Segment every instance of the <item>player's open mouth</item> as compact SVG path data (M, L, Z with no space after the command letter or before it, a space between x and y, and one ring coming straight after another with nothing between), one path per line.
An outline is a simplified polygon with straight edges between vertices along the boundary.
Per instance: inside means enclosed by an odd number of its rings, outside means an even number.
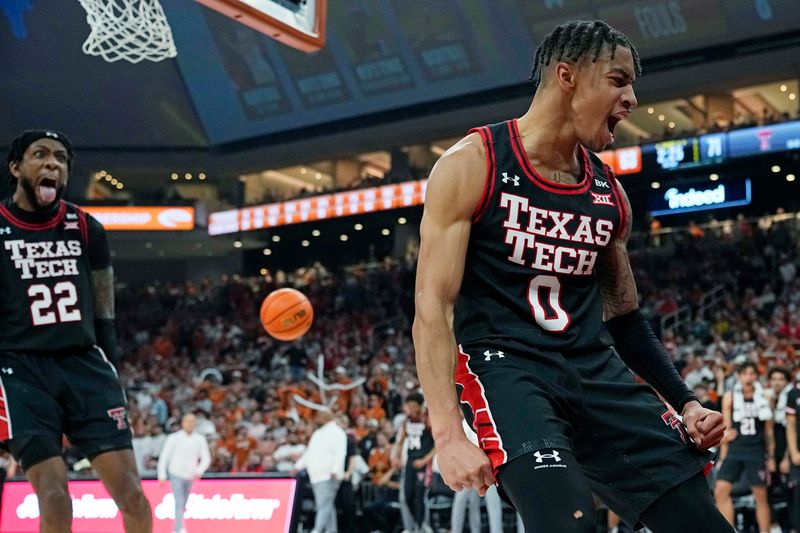
M606 123L611 139L612 144L614 140L614 130L617 124L628 116L628 113L623 111L623 112L614 113L608 117Z
M47 177L40 180L37 186L37 193L42 204L47 205L55 201L57 194L57 187L58 183L56 179Z

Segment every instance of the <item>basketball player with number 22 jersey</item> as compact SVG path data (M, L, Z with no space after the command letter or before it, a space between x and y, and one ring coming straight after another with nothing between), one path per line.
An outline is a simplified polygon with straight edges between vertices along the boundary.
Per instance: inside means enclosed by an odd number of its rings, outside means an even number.
M62 434L88 458L120 509L127 533L152 531L151 509L142 491L133 456L125 396L112 361L116 356L113 273L107 239L103 227L78 207L61 199L73 161L72 145L64 134L49 130L27 130L10 143L7 158L7 170L14 193L0 204L0 245L4 251L0 263L0 391L0 441L20 463L39 498L40 532L71 531L72 505L62 453Z
M601 21L575 21L556 27L537 49L532 78L536 87L532 105L522 117L472 130L443 155L432 171L427 187L416 288L416 315L413 330L419 376L427 401L440 469L446 483L455 490L471 487L483 493L493 483L522 516L526 533L595 532L593 492L632 527L641 522L655 532L705 533L733 531L713 504L704 475L713 457L707 450L720 442L725 431L721 414L704 408L686 387L641 310L625 245L631 230L630 204L613 171L594 154L613 142L613 128L637 106L633 85L641 70L636 50L628 38ZM468 441L461 427L462 414L479 437L479 448ZM634 380L635 371L682 415L682 421L660 401L653 389Z

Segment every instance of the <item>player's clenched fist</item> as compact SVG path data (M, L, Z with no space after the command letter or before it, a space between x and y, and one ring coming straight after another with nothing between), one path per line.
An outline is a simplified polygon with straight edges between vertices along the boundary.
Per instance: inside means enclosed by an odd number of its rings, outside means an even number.
M437 445L437 458L441 474L446 484L454 491L460 491L466 488L472 488L479 491L480 497L484 495L489 486L493 485L495 481L490 460L482 450L470 442L467 438L463 437L442 445Z

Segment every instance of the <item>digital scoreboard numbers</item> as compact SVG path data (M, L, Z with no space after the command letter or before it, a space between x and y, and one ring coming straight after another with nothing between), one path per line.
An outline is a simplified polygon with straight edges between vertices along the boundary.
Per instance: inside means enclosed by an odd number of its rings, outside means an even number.
M726 137L724 133L714 133L700 136L669 140L643 146L642 155L645 166L651 168L657 167L662 170L669 171L720 163L726 158L728 154Z

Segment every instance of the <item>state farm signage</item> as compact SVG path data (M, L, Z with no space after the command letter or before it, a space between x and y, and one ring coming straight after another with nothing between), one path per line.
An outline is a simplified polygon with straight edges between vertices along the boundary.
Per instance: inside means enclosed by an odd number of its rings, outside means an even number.
M203 479L194 483L184 516L185 528L193 533L216 533L226 528L237 533L285 533L289 531L295 492L295 479ZM124 531L121 513L101 483L95 480L70 481L69 488L73 504L73 533L107 533ZM29 533L39 530L38 500L28 482L19 481L6 483L3 493L2 510L0 514L0 530L4 533ZM143 480L142 485L153 512L153 533L172 532L174 520L174 500L168 483L161 485L155 480Z
M90 214L100 222L106 230L169 231L190 230L194 229L195 214L193 207L82 207L83 210Z

